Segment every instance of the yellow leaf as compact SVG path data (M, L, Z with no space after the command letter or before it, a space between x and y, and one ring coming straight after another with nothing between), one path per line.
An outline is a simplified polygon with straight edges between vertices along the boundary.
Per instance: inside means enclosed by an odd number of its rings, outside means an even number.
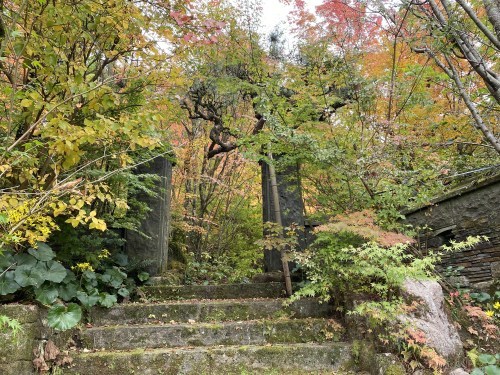
M29 107L31 106L33 102L30 100L25 98L25 99L22 100L21 103L20 103L22 107Z
M19 203L19 201L18 200L14 198L10 198L8 201L8 202L12 207L16 207Z
M70 218L65 221L70 224L74 227L77 227L79 225L80 221L78 219L72 218Z
M89 226L89 229L95 229L99 230L104 231L107 229L106 223L102 220L101 220L94 217L93 216L92 221Z

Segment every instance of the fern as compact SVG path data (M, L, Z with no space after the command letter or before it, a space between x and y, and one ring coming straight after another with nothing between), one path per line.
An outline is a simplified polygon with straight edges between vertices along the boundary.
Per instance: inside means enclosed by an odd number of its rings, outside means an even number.
M10 332L12 335L12 337L16 337L22 330L22 327L20 323L17 319L11 318L5 315L0 315L0 333Z

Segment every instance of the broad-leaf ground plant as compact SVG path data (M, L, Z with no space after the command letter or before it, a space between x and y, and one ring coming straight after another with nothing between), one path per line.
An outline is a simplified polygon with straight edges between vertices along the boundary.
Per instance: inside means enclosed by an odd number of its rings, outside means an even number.
M17 292L23 294L25 299L34 299L42 305L49 307L48 316L48 325L58 330L65 330L73 327L80 322L82 315L82 308L87 309L93 306L111 307L120 299L129 299L137 282L146 281L149 275L144 272L137 273L134 278L128 276L126 272L127 260L124 255L111 259L109 251L103 250L98 257L98 261L77 263L69 269L65 268L60 262L55 259L56 255L47 244L38 242L36 248L31 248L25 253L19 253L5 252L0 259L0 296L12 295Z

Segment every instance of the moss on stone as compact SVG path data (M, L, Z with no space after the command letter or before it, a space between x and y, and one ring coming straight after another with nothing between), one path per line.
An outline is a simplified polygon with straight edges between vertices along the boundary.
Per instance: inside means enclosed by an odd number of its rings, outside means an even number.
M405 375L406 373L405 369L400 365L399 365L394 364L387 367L384 374L387 375Z
M399 359L393 354L386 353L384 354L376 354L374 363L379 372L387 375L405 375L406 371L403 365Z

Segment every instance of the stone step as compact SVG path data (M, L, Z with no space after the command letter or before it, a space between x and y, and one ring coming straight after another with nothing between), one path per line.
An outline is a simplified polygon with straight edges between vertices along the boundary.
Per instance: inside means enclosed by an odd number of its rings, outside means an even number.
M90 353L69 353L73 359L72 367L68 369L63 369L62 374L82 375L87 374L112 375L138 374L145 375L191 375L212 375L216 374L233 375L253 374L268 375L345 374L351 358L351 349L349 344L343 343L330 343L328 344L297 344L258 346L242 346L164 349L159 349L112 352L101 351Z
M280 343L296 343L337 341L343 336L343 327L334 320L309 318L307 319L285 319L263 320L219 323L194 323L134 325L95 327L83 330L80 334L80 338L83 348L92 349L121 350L127 350L139 348L158 348L196 346L236 345L260 345Z
M295 302L287 306L282 306L286 299L259 299L233 300L179 301L143 304L134 303L117 305L109 309L95 308L89 312L89 321L95 326L123 324L140 324L167 323L174 321L179 323L193 321L197 322L234 321L291 317L296 318L319 317L332 317L332 307L325 303L319 303L316 299L306 298Z
M259 283L237 284L203 285L188 285L178 286L156 285L144 286L140 288L147 298L160 301L169 300L207 299L237 299L260 298L277 298L284 297L284 283L275 282L273 283Z

